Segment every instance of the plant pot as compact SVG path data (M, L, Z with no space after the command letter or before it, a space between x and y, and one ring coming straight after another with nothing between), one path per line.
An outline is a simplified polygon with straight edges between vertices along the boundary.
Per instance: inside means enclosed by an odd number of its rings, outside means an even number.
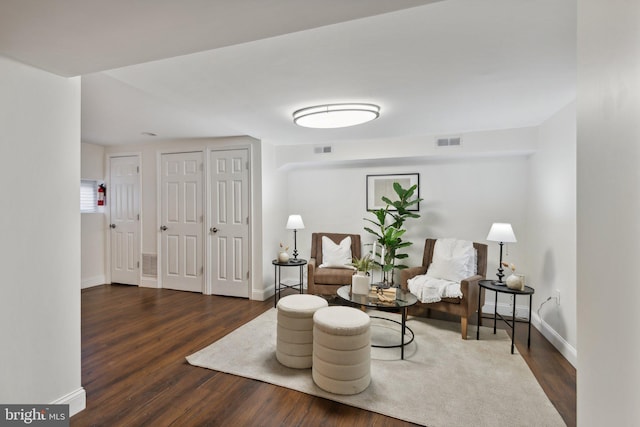
M352 286L351 290L353 294L368 294L370 290L371 281L371 277L366 275L364 272L358 272L352 276Z
M278 261L282 263L285 263L289 261L289 255L287 252L283 251L282 251L278 253Z

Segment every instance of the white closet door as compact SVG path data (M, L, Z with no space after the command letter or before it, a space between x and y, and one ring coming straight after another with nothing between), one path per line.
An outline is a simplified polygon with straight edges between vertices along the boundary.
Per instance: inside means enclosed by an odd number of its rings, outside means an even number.
M203 292L203 215L202 172L203 156L202 152L166 154L161 155L161 222L160 226L161 244L161 253L162 287L172 289L196 292Z
M214 151L210 153L210 167L209 246L211 272L210 277L212 294L244 297L249 297L249 262L248 258L249 250L249 191L248 150L244 149Z
M134 285L139 285L140 275L140 220L139 216L140 210L139 156L129 156L127 157L114 157L110 159L110 187L106 203L109 207L110 219L110 246L111 282Z

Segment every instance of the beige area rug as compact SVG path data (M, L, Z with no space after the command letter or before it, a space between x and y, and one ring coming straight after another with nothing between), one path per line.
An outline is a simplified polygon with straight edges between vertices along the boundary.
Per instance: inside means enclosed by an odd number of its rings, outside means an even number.
M311 369L297 370L281 366L275 357L276 329L276 308L270 310L207 347L186 358L193 365L262 381L422 425L435 426L565 426L563 420L543 391L520 355L510 355L510 339L504 330L495 335L490 328L481 328L481 341L460 339L458 323L410 317L407 324L415 333L415 340L405 348L405 360L400 360L400 349L372 348L371 384L363 393L351 396L341 396L325 392L316 386L311 377ZM378 343L388 339L399 340L399 325L372 318L372 341ZM371 316L378 315L399 319L398 314L370 312Z

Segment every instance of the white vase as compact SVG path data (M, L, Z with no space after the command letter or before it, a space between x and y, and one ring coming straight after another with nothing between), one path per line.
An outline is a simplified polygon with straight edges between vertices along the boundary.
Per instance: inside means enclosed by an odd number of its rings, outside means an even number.
M289 255L287 252L283 251L282 251L278 253L278 261L282 263L285 263L289 261Z
M517 274L510 274L506 279L506 283L508 288L516 290L524 290L525 283L524 276L525 275Z
M362 272L358 272L352 276L352 290L351 288L353 294L368 294L370 289L371 281L371 277L366 275L366 273Z

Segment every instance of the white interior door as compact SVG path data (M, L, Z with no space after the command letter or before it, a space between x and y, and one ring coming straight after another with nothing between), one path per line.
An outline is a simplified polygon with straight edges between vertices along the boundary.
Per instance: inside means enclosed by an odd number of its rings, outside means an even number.
M161 159L161 219L160 223L161 243L161 280L164 288L196 292L203 292L203 249L202 238L203 232L202 173L203 155L201 151L190 153L162 154Z
M248 149L214 151L210 152L210 195L209 224L210 260L211 272L210 276L212 294L249 297L249 271L248 267L249 241L249 232Z
M124 284L139 285L140 276L139 272L140 250L140 209L139 156L129 156L127 157L114 157L110 159L110 183L109 196L106 203L109 207L110 217L110 246L111 252L110 266L111 282Z

